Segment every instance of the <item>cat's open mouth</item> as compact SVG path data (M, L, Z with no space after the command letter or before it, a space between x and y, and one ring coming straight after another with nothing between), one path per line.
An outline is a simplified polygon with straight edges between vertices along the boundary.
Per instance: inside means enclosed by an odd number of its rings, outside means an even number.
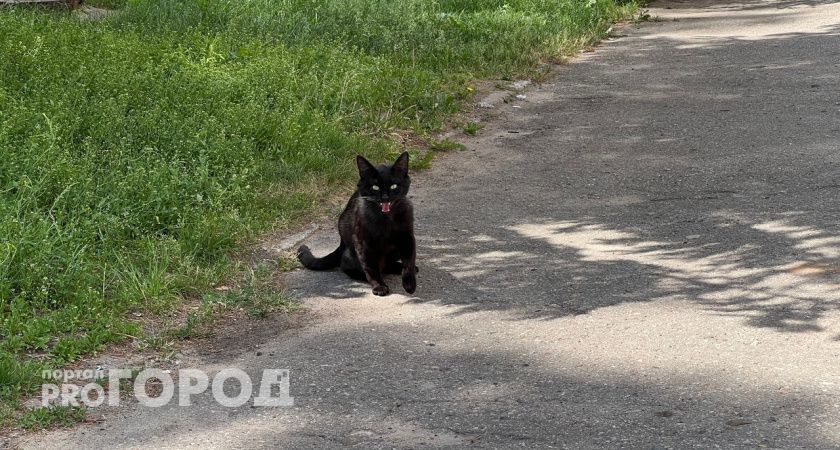
M384 213L389 213L391 209L391 202L382 202L380 203L381 211Z

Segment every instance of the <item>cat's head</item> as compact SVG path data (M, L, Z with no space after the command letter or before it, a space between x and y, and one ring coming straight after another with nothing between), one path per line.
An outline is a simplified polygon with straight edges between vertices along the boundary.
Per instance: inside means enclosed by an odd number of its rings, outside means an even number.
M383 213L389 213L392 205L406 197L410 184L410 179L408 172L409 155L404 151L391 166L385 165L375 166L362 156L356 157L360 178L357 186L360 197L367 201L376 202Z

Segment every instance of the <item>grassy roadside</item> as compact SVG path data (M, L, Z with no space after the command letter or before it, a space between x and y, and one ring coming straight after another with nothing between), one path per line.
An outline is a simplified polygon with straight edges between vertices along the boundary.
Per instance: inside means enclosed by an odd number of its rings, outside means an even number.
M0 403L0 425L15 415L16 399L40 386L39 370L61 365L139 332L129 313L141 311L164 316L178 308L184 296L199 296L232 275L229 251L269 227L286 227L354 177L352 158L358 152L376 161L391 158L402 149L387 138L390 131L407 129L422 136L439 129L469 95L471 79L527 76L538 64L572 54L603 36L612 21L628 16L637 7L633 1L595 0L218 0L105 0L106 6L125 8L120 15L95 23L79 21L65 14L14 8L0 10L0 208Z

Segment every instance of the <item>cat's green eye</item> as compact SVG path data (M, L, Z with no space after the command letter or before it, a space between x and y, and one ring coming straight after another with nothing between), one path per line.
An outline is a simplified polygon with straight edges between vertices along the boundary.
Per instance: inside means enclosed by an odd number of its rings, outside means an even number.
M398 185L397 187L397 184L392 184L390 187L391 190L393 190L397 189Z
M377 191L381 190L380 189L378 185L373 185L372 188L372 190Z

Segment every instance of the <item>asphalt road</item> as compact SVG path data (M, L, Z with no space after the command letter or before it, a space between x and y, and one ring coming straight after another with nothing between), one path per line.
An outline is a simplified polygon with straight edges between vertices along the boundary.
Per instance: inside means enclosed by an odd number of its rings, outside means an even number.
M524 93L528 99L496 106L501 115L474 138L464 138L468 151L447 154L413 182L421 272L416 296L403 296L397 278L388 279L395 294L381 299L339 273L293 272L284 282L311 307L305 323L293 329L245 330L235 351L194 355L185 364L213 371L231 365L255 374L265 368L290 368L294 408L224 408L203 397L192 407L124 408L99 424L34 436L21 443L24 447L197 448L587 448L840 448L840 2L812 0L760 1L732 2L691 1L658 3L649 12L659 20L617 29L618 37L558 70L555 78ZM336 246L333 231L316 234L306 241L320 255Z

